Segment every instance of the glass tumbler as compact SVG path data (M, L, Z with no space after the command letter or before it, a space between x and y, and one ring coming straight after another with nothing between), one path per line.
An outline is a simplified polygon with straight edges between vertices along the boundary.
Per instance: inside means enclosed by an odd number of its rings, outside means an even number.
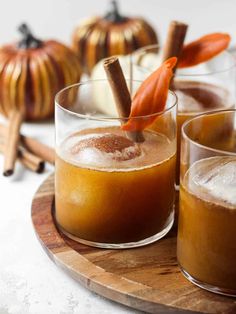
M227 110L200 115L186 122L182 127L181 155L180 198L178 235L177 240L177 255L179 264L184 275L193 283L203 288L214 292L232 296L236 296L236 214L236 110Z
M185 121L201 113L219 110L231 109L235 108L236 76L235 58L229 52L225 51L207 62L192 67L181 69L177 69L171 89L175 92L178 98L177 129L177 159L176 182L177 186L179 183L180 167L179 169L180 160L181 127ZM131 56L131 63L142 67L151 72L158 68L161 62L162 54L162 49L157 45L151 45L136 50ZM218 119L218 123L220 124L223 122ZM210 124L207 128L211 129Z
M165 111L149 116L136 117L140 121L152 118L153 123L143 131L144 142L140 143L135 142L130 134L123 131L120 124L127 122L128 117L120 119L117 113L113 116L107 116L102 107L115 106L108 80L94 80L68 87L56 94L56 108L55 112L56 134L55 196L55 220L59 229L69 237L77 241L88 245L105 248L124 248L140 246L156 241L165 235L170 229L173 223L173 215L176 149L176 114L177 98L173 92L169 92ZM133 81L131 85L127 80L127 85L132 86L133 94L142 82ZM159 127L153 128L154 124Z

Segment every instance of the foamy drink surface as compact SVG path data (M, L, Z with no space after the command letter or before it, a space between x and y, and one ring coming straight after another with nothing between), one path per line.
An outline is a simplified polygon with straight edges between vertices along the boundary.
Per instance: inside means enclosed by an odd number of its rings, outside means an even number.
M229 107L233 104L228 91L220 86L211 84L204 82L181 80L176 79L175 84L175 92L178 98L178 113L187 113L202 112L210 110L218 109L222 109L225 107Z
M110 127L108 128L99 128L78 132L73 134L62 143L57 152L59 156L68 162L81 167L112 171L116 171L143 168L155 165L173 156L175 152L175 144L169 140L166 136L158 133L146 131L144 133L145 141L142 143L136 143L127 138L124 132L118 127Z

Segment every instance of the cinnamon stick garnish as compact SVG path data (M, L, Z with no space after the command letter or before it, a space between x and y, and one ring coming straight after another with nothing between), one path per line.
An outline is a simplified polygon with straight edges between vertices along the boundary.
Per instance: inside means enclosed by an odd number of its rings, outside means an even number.
M54 165L55 161L55 154L54 149L40 142L35 139L22 135L20 135L20 141L24 147L34 155L38 156L41 159L50 163ZM5 138L5 135L6 137L7 127L2 124L0 124L0 135L4 136Z
M172 57L179 57L181 53L186 34L188 27L188 25L184 23L177 21L172 21L169 26L167 37L163 50L163 56L162 58L163 62L169 58ZM175 69L178 65L178 62L176 66Z
M35 156L26 150L27 149L18 148L17 155L17 159L26 167L32 171L37 173L41 173L44 171L45 165L44 161L40 158L36 156ZM4 141L4 140L1 136L0 141L0 152L3 153L4 153L4 148L5 146Z
M128 89L124 75L117 57L109 57L104 62L104 68L106 72L113 94L119 116L121 118L128 118L130 114L131 106L131 98L130 93ZM144 138L142 132L127 132L127 136L132 140L136 142L143 142Z
M24 118L23 112L19 110L14 110L10 113L9 118L9 122L5 144L4 153L4 168L3 175L5 176L9 176L13 174L15 165L15 162L17 158L18 146L20 139L20 128Z

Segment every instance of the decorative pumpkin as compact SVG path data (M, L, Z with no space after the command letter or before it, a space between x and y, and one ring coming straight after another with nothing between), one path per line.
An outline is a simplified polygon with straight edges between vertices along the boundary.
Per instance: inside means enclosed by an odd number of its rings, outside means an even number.
M128 54L137 49L144 46L157 43L157 36L154 30L144 19L137 17L129 17L121 16L118 10L116 2L112 0L112 10L103 17L94 17L85 21L77 27L73 34L72 41L72 48L77 54L85 72L90 73L93 67L99 60L112 55L123 55Z
M23 36L19 42L6 45L0 48L0 112L8 117L11 110L20 110L24 112L25 120L40 120L52 116L54 109L54 97L57 92L64 87L79 81L81 72L79 63L76 55L71 49L60 43L54 40L42 41L34 37L26 25L22 24L19 29Z

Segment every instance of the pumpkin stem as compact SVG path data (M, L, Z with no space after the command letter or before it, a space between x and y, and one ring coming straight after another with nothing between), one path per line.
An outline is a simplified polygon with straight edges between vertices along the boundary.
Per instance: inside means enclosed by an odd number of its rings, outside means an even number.
M121 16L119 12L118 5L116 0L112 0L110 3L111 8L109 12L105 15L105 19L112 22L117 23L121 23L127 20L127 17Z
M24 23L19 26L18 30L23 36L23 37L18 44L18 47L22 49L33 48L37 48L41 46L42 45L42 41L38 39L33 36L31 31L27 24Z

